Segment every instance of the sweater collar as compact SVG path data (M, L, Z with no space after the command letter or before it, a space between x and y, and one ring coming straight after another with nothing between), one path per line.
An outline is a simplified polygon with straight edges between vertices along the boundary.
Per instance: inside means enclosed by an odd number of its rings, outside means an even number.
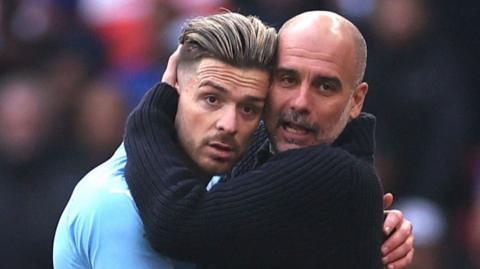
M366 113L361 113L360 116L350 121L346 126L344 130L336 140L333 144L333 146L342 148L356 156L360 157L363 156L370 156L374 154L375 146L375 132L376 118L372 114Z
M350 121L334 143L333 146L341 148L349 152L353 155L359 158L365 158L366 160L373 161L373 155L375 147L374 131L375 129L375 118L373 115L365 113L361 113L359 117ZM268 138L265 126L262 121L259 127L253 137L253 141L249 149L243 158L233 169L231 173L228 173L228 178L238 176L263 164L273 155L271 149L270 142Z
M357 118L351 120L339 136L334 142L332 146L341 148L358 157L369 156L374 155L375 145L375 133L376 119L374 115L362 112ZM257 157L264 158L260 163L268 158L263 156L273 156L272 147L268 140L268 142L261 146L257 152Z

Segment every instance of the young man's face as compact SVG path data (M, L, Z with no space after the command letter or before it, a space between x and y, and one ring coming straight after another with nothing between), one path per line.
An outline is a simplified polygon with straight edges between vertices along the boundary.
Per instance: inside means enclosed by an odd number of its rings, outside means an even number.
M299 26L281 33L279 40L279 53L278 66L274 75L272 87L268 99L265 115L265 121L270 137L275 149L280 152L285 150L319 144L331 144L343 130L349 119L359 115L367 87L365 83L355 89L355 57L352 44L338 33L330 35L328 33L322 34L321 29L311 27L303 29Z
M201 60L196 69L183 73L179 72L179 82L180 96L176 121L176 127L181 145L192 160L205 171L211 174L223 173L231 169L247 148L251 136L258 126L269 87L269 75L265 70L237 68L214 59L207 58Z

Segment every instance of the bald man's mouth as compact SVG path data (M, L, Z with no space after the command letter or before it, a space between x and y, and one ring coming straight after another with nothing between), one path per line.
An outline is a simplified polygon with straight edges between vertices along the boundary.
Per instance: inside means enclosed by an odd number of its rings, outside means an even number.
M291 141L298 144L304 144L311 140L315 136L316 132L316 130L308 126L287 121L283 121L280 126L280 128L282 132L281 136L286 140L284 141Z
M311 130L303 126L291 123L286 122L282 124L282 128L286 131L290 133L302 135L304 135L310 132L311 132Z

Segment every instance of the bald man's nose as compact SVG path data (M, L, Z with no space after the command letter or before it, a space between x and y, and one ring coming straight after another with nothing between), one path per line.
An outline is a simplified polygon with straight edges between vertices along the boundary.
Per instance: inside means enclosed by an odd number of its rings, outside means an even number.
M308 87L304 86L300 86L302 87L296 92L292 98L291 104L291 108L296 111L302 113L309 113L310 111L310 104L311 102L309 94Z

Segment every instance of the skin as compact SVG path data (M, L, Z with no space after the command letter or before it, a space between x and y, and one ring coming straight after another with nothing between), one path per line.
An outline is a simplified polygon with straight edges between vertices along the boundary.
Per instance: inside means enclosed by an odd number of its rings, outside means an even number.
M352 36L354 26L349 21L334 13L321 11L305 12L293 18L284 25L279 33L279 59L265 110L264 119L275 150L279 151L319 144L331 144L339 135L349 120L359 116L368 90L368 83L356 83L360 71L355 68L356 57L355 48L356 44ZM383 262L388 269L405 268L412 262L414 251L414 237L412 233L413 227L410 221L406 220L400 210L385 210L384 233L388 238L382 246ZM163 81L175 85L176 78L175 69L176 53L174 53L168 63L173 68L167 68ZM384 198L385 208L389 208L393 202L393 196L387 193Z
M191 68L181 71L179 83L180 95L177 116L175 121L180 143L191 159L200 167L209 174L219 174L229 171L247 149L251 136L258 126L269 86L269 73L258 69L240 69L211 58L201 59L196 68Z
M285 150L319 144L331 144L343 130L349 120L356 117L360 114L364 99L368 91L368 86L365 82L355 85L356 71L354 63L356 58L355 45L350 33L350 26L343 18L336 16L310 16L305 13L285 26L280 33L279 40L279 62L269 97L265 117L266 126L276 150L280 152Z
M354 27L349 21L334 13L321 11L305 12L293 18L284 25L279 33L279 53L278 66L274 78L267 104L265 115L266 126L275 149L279 152L290 149L319 144L331 144L343 130L349 120L359 116L368 90L368 83L356 83L360 70L355 66L358 56L355 49L357 45L353 37ZM397 210L385 211L387 216L384 225L385 236L390 236L382 246L383 261L387 268L404 268L411 263L414 251L413 247L414 239L411 222L406 220L401 212ZM390 194L386 194L384 203L387 209L391 204L394 197Z

